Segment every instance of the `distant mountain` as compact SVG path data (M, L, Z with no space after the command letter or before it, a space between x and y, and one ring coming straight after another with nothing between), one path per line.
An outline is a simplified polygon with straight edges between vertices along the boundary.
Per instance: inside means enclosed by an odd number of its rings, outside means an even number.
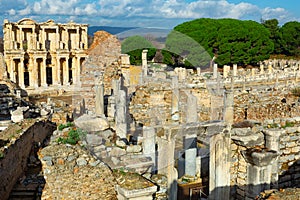
M132 29L122 32L118 33L117 36L120 40L121 39L136 35L145 36L150 36L156 38L166 38L168 34L169 34L172 29L168 29L154 28L134 28L136 29Z
M152 36L156 38L165 38L171 30L171 29L150 28L128 27L120 27L100 26L89 26L88 29L88 35L94 36L93 35L94 33L98 31L103 30L117 36L120 39L135 35L148 36L146 35ZM3 29L1 25L0 28L0 37L3 37Z
M89 26L88 29L88 35L94 36L93 35L94 33L98 31L102 30L114 35L127 31L132 29L136 29L138 27L118 27L102 26Z

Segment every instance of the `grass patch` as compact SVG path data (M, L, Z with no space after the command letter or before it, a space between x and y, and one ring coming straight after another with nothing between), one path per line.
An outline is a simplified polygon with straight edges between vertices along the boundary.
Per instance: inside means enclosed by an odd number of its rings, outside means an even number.
M61 124L58 126L58 130L62 131L63 129L74 126L74 123L70 122L65 123L67 124Z
M75 128L73 128L68 132L68 136L66 137L59 137L57 140L58 143L68 144L75 145L86 136L86 132L80 129L78 129L74 127Z

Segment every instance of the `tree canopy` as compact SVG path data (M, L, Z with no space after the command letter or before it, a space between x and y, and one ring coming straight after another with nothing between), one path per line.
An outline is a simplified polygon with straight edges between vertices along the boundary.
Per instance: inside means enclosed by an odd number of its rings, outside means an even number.
M281 54L282 53L289 56L300 56L300 23L295 21L291 22L288 22L281 27L280 31L282 39L280 43L280 44L282 48Z
M137 64L135 65L141 64L142 60L142 53L143 49L148 49L147 59L150 60L155 56L156 50L152 43L143 37L141 36L132 36L127 38L122 42L121 47L121 52L130 55L130 63L133 64Z
M261 24L253 21L245 21L233 19L213 19L203 18L183 23L175 27L173 31L168 35L166 43L167 50L178 55L184 55L187 59L189 64L199 66L203 66L202 61L206 59L208 54L211 58L215 56L216 58L215 62L221 65L237 63L240 64L255 64L258 62L268 58L273 51L274 46L272 41L270 38L270 31ZM186 45L179 39L174 39L174 31L179 32L197 43L203 49L200 51L198 50L194 51L194 46L189 43ZM195 59L195 56L199 56L199 51L202 56L200 56L201 59Z

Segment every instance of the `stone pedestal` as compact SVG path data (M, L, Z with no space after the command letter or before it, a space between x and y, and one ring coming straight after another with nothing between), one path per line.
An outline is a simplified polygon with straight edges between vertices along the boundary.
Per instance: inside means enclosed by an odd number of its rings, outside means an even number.
M275 129L270 129L265 131L266 147L267 148L271 150L275 151L280 154L280 138L281 134L284 134L285 130ZM279 169L279 162L277 158L272 164L271 183L271 188L278 189Z
M259 150L254 149L250 149L243 152L242 152L248 166L247 169L247 178L248 176L246 191L246 198L255 199L262 191L270 189L272 172L272 163L276 160L278 156L277 152L270 150L261 149Z
M117 185L116 184L115 188L117 192L117 196L118 200L152 200L153 198L154 193L157 191L157 186L148 187L146 188L137 189L129 190L131 189L122 188L121 186Z
M196 148L193 148L185 150L185 175L192 176L193 178L196 174L196 162L197 150Z

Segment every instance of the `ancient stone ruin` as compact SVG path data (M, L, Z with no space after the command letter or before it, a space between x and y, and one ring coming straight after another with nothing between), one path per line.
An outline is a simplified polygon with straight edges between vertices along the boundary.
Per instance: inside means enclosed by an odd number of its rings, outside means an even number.
M3 25L4 39L4 56L7 68L8 77L12 81L16 83L22 88L33 88L53 86L64 86L72 84L76 85L80 85L80 75L81 65L86 57L85 51L88 47L87 25L83 24L78 24L71 22L67 24L58 24L51 20L43 23L38 23L30 19L23 19L18 22L14 23L5 20Z
M134 66L130 64L128 55L121 54L121 44L116 37L103 31L96 32L91 46L87 49L86 42L87 26L71 23L61 25L49 21L43 24L38 24L27 18L15 24L5 21L6 32L11 34L3 39L10 46L4 54L5 63L0 68L9 75L1 77L0 88L1 115L0 128L0 173L3 178L0 185L0 196L5 199L18 197L24 190L31 191L32 196L43 199L153 199L157 200L210 199L300 199L300 145L298 141L300 136L299 71L300 63L296 60L268 60L260 63L260 68L243 68L237 65L219 67L213 63L211 71L196 69L177 68L168 71L164 65L147 61L147 50L142 50L142 66ZM72 69L69 73L78 86L61 91L62 87L53 88L47 80L48 88L44 91L30 91L31 81L26 85L26 67L20 57L16 58L15 51L20 51L30 56L42 53L47 65L47 54L51 53L51 62L46 66L52 68L52 73L62 71L60 82L63 86L70 78L65 77L65 70ZM40 75L35 75L34 69L44 69L33 58L28 77L39 77L34 81L41 82ZM33 43L40 44L40 49L28 43L30 38L40 38ZM48 40L58 51L47 51L46 45ZM31 175L32 167L39 168L40 172L36 175ZM52 84L56 79L46 71L46 77L52 77ZM24 39L29 47L24 50ZM24 79L19 77L18 73L24 73ZM51 43L59 37L58 43ZM13 71L11 63L17 67ZM54 62L59 57L60 62Z

